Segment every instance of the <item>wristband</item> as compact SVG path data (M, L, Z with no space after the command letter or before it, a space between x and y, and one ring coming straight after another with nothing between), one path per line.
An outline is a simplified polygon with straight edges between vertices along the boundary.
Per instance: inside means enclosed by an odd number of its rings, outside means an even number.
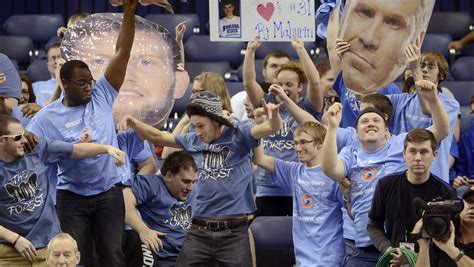
M456 264L464 255L465 255L463 251L464 250L460 250L460 251L456 258L453 259Z
M21 236L18 234L18 235L13 243L14 248L16 244Z

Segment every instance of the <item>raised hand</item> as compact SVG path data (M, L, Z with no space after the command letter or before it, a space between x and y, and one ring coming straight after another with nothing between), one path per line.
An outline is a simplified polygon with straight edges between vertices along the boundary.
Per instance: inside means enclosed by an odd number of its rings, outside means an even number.
M405 51L405 55L407 59L408 65L410 68L411 69L415 69L419 67L420 59L421 59L420 44L419 38L417 38L416 42L413 44L408 45Z
M64 36L67 30L67 28L63 27L59 27L57 30L57 36L61 38L61 39L65 37Z
M260 47L261 43L258 37L254 37L254 39L248 42L247 46L247 50L253 51L254 52Z
M342 117L342 105L339 103L335 103L330 107L326 113L327 115L326 117L328 122L328 126L332 128L338 128Z
M297 50L304 49L304 42L302 42L302 41L298 39L294 36L291 41L291 43L294 49Z
M186 30L186 22L184 21L182 22L180 22L175 28L176 40L178 43L182 43L183 42L184 34Z
M115 162L116 166L122 166L125 162L125 153L121 150L113 146L109 146L106 152L117 160Z
M157 5L166 9L169 13L174 14L173 8L172 7L170 3L166 0L139 0L142 5L144 6L153 5L151 4Z
M286 101L290 100L289 98L281 86L277 84L272 84L269 88L269 93L275 97L278 101Z
M336 43L335 52L339 57L342 57L342 54L348 51L350 47L350 44L342 39L336 39Z
M425 99L428 103L432 103L437 100L438 96L436 95L438 94L436 85L430 81L426 80L419 80L415 82L415 87L416 85L418 95Z
M281 103L277 104L272 103L268 103L264 100L262 100L263 104L262 107L263 105L264 112L270 120L278 115L279 109L281 105Z

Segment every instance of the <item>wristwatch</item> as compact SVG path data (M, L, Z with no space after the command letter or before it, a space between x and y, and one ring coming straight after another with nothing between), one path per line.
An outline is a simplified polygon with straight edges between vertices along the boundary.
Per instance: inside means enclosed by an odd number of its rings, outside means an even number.
M464 250L460 250L460 251L456 258L453 259L456 264L464 255L465 255L463 251Z

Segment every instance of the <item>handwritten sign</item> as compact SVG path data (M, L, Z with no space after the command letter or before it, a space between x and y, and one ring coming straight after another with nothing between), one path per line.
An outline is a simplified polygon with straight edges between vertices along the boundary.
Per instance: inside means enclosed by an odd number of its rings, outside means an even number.
M209 24L211 41L248 41L252 39L256 36L262 41L290 41L294 36L303 41L314 41L316 36L315 19L315 11L314 0L210 0L210 19Z

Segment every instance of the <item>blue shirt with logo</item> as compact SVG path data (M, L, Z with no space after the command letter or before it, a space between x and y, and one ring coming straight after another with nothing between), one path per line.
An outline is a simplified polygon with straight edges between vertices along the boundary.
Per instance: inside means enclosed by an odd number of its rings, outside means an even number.
M259 145L259 141L254 139L250 132L253 125L239 122L233 127L225 127L221 135L210 144L203 143L195 132L177 136L175 138L176 143L192 156L198 167L197 180L197 186L196 207L194 215L201 217L219 217L254 212L256 209L253 193L252 178L253 172L251 162L251 150Z
M74 107L67 107L62 104L63 98L61 98L40 110L30 122L27 128L37 136L72 143L88 142L92 143L112 145L118 147L117 139L114 122L112 115L112 105L118 93L109 83L102 74L93 88L91 100L86 104ZM109 190L113 185L121 181L121 177L115 164L115 159L108 155L100 155L94 157L83 159L69 159L63 160L58 163L58 189L67 190L80 195L87 196L95 195Z
M432 120L431 116L423 114L420 104L418 94L414 94L402 93L404 94L388 95L393 105L393 125L392 134L398 134L408 132L415 128L429 128L432 124ZM459 111L460 107L458 102L454 99L443 94L437 94L448 115L450 126L450 130L449 135L442 140L439 146L437 155L431 165L431 172L445 182L449 184L449 158L454 129Z
M165 184L161 175L157 175L143 176L139 175L131 181L131 188L137 201L137 208L145 224L151 229L161 232L166 233L166 236L162 237L163 245L163 249L156 253L161 258L177 257L181 249L187 229L191 226L195 199L195 191L191 191L184 202L178 200L170 194Z
M274 182L282 187L287 188L292 192L293 200L293 236L297 266L342 266L343 259L345 254L342 223L341 205L338 199L338 187L337 183L323 173L321 166L307 167L302 163L298 162L291 162L275 159L275 165L276 173L272 176Z
M285 108L280 108L280 114L283 124L282 129L275 133L261 140L263 143L265 154L269 156L287 161L298 161L297 156L293 146L293 136L294 132L299 125L290 113ZM260 168L256 173L257 192L256 193L257 197L270 196L291 196L291 191L287 188L283 188L274 184L271 177L271 173ZM315 111L312 105L306 97L304 97L298 102L298 106L319 120L321 119L322 113ZM275 102L274 98L270 94L265 94L264 97L265 101L270 102Z
M0 225L24 237L30 241L36 249L45 247L52 238L61 231L59 222L51 194L55 185L51 183L48 178L48 164L56 162L71 157L74 145L57 141L48 141L41 139L37 145L34 152L25 154L25 156L10 163L5 162L0 160ZM5 243L5 240L1 240L0 243Z
M343 148L339 154L339 158L342 160L344 167L344 175L351 180L351 188L350 193L352 204L352 214L354 218L354 224L356 232L355 241L357 247L361 247L373 245L367 233L368 214L370 210L373 196L376 185L379 179L400 171L406 170L406 165L403 156L403 145L406 133L391 137L385 145L375 151L369 152L365 151L361 148L352 146Z

